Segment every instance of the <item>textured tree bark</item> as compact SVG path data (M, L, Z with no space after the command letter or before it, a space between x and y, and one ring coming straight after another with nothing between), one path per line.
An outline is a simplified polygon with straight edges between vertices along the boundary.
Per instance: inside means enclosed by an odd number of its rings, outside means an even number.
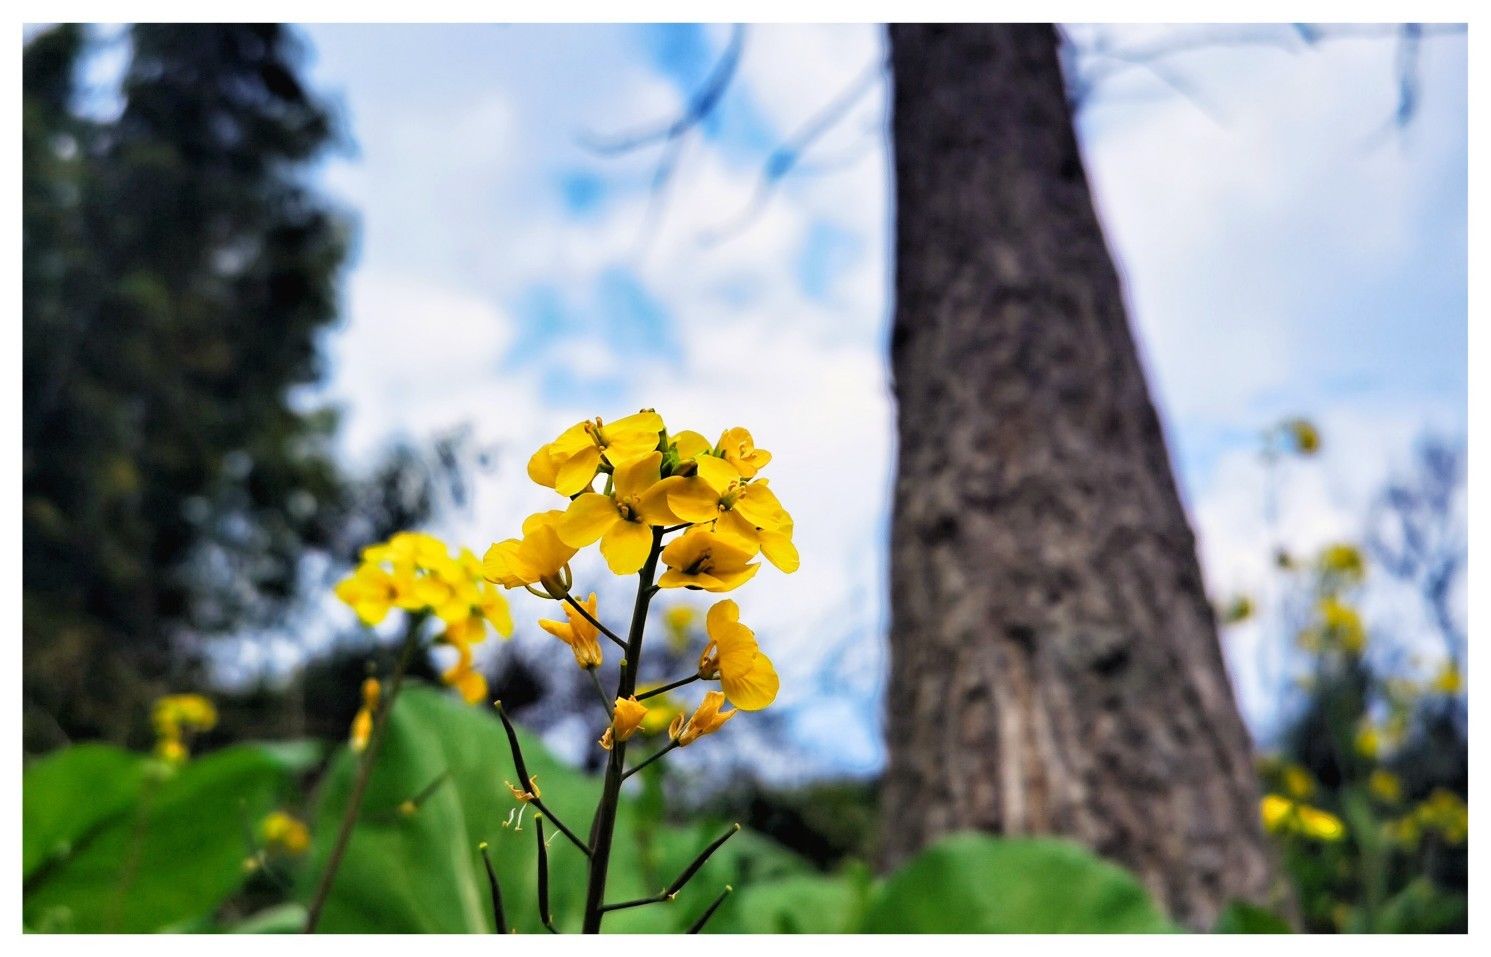
M1120 284L1093 208L1062 82L1055 31L1045 25L891 26L895 86L893 128L897 199L897 302L892 345L900 441L892 536L891 676L881 864L889 868L943 834L960 829L1069 836L1133 870L1179 922L1207 928L1230 899L1267 900L1272 864L1259 827L1249 738L1235 706L1189 528L1122 304Z

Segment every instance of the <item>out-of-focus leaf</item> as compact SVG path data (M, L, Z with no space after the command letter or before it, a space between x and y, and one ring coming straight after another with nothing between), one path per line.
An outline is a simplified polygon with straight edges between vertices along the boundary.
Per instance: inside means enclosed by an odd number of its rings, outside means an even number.
M1292 929L1284 919L1267 909L1241 901L1234 901L1222 912L1213 931L1219 934L1285 934L1292 933Z
M1174 930L1136 879L1122 869L1100 859L1073 843L1051 839L998 839L979 834L954 835L927 849L892 875L874 893L863 929L878 933L1158 933Z
M1468 901L1463 895L1438 889L1427 878L1416 878L1386 902L1369 929L1374 932L1404 934L1440 933L1464 924Z
M838 934L857 932L860 928L871 885L867 870L860 864L836 876L794 876L747 886L731 895L704 930L708 933L793 933Z
M26 884L23 906L25 925L37 929L144 932L187 923L212 911L244 882L251 826L277 804L289 780L282 762L254 745L240 745L199 758L165 778L141 782L138 802L123 812L114 815L64 857L55 859ZM69 802L90 802L94 796L85 792L68 795Z
M23 774L23 880L30 881L34 873L49 860L65 858L95 829L131 808L136 802L146 760L139 755L105 744L82 744L57 750L27 767Z
M300 904L292 902L271 907L250 916L239 923L225 929L230 933L253 934L285 934L298 933L303 929L306 918L306 908Z

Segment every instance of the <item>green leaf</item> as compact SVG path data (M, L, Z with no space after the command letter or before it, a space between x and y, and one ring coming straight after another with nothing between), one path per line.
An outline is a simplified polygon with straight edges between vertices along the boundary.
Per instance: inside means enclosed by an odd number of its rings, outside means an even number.
M1234 901L1225 909L1215 925L1214 933L1223 934L1292 934L1292 929L1284 919L1267 909L1242 901Z
M142 781L135 804L102 823L64 857L56 858L25 885L23 917L28 927L87 932L103 931L142 932L187 924L213 911L245 881L244 862L250 851L249 828L277 804L289 782L283 762L254 745L241 745L203 756L166 777ZM72 791L60 799L71 805L90 803L94 796L86 791Z
M500 722L489 710L466 705L446 692L416 685L403 691L390 718L386 740L369 783L363 812L323 912L320 928L328 932L394 932L491 933L490 893L477 845L486 840L500 879L506 917L522 933L544 933L537 914L536 847L532 809L525 811L521 832L502 825L516 805L504 782L518 782ZM771 880L807 869L801 861L761 835L741 833L726 843L672 903L610 913L604 922L607 932L663 932L685 928L725 884ZM654 825L641 828L633 796L637 781L622 798L608 882L609 901L645 897L660 891L729 822L703 822L686 829ZM548 753L534 737L518 729L526 762L548 806L582 837L587 834L601 782L565 765ZM548 824L551 908L560 931L579 931L584 903L586 858ZM350 789L355 763L345 748L334 761L318 801L313 854L302 874L301 899L308 900L332 844ZM396 808L448 769L451 777L412 815L401 815Z
M293 902L273 906L249 916L237 924L224 929L229 933L244 934L291 934L298 933L303 929L306 918L306 910L304 906Z
M840 934L858 932L870 888L869 878L863 864L836 876L795 876L745 887L732 894L706 928L706 933L791 933Z
M23 881L30 881L38 869L49 860L65 858L98 827L134 807L146 765L144 757L106 744L83 744L57 750L27 767L23 775Z
M1053 839L998 839L982 835L953 835L927 849L888 878L873 894L863 930L878 933L1158 933L1174 930L1137 881L1124 870L1098 858L1074 843Z

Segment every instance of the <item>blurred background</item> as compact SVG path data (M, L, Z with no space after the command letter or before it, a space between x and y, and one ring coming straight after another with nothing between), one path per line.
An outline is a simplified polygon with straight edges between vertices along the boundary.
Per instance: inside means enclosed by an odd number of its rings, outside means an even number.
M365 544L416 527L480 553L552 499L525 477L528 453L578 419L650 408L709 435L742 423L773 456L773 487L796 518L802 573L758 577L748 616L783 677L779 706L738 731L730 755L687 753L674 784L679 805L724 807L826 867L874 846L876 782L884 768L888 545L896 440L889 368L894 236L885 33L881 26L683 25L582 26L30 27L25 31L24 738L28 758L89 738L148 746L150 702L168 691L207 690L225 715L210 740L344 736L372 638L330 593ZM1372 810L1386 822L1413 819L1416 802L1465 792L1466 42L1455 28L1062 27L1061 58L1083 157L1218 615L1228 673L1260 759L1263 788L1302 802L1380 770L1397 776L1399 797ZM562 759L584 763L589 739L574 722L579 679L554 672L537 602L515 595L516 638L477 648L492 686ZM1367 637L1347 668L1332 667L1307 639L1326 598L1350 605ZM1304 873L1323 858L1311 851L1298 866L1309 927L1348 930L1339 875ZM1464 890L1463 843L1440 837L1440 851L1395 860L1392 889L1425 872L1439 889ZM1350 699L1351 760L1317 748L1341 695ZM601 580L594 554L576 577Z

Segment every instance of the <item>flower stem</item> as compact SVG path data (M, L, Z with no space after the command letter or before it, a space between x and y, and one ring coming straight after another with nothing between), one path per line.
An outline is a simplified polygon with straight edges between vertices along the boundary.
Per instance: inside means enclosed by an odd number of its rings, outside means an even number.
M619 647L626 649L627 645L616 633L603 624L581 603L575 600L572 595L566 594L564 601L574 608L584 618L593 626L603 633Z
M664 693L700 680L700 676L696 673L665 685L654 688L637 695L639 701Z
M625 772L625 742L617 741L610 752L601 794L592 830L592 839L582 933L599 933L604 911L604 895L621 785ZM634 694L649 604L655 591L653 584L662 547L663 529L654 526L652 530L652 544L646 561L639 572L639 583L627 640L626 658L621 669L617 693L617 698L626 698Z
M670 743L640 763L623 773L623 780L628 777L639 772L643 769L679 746L677 741L670 741Z
M310 934L315 932L334 880L351 839L373 768L384 738L388 720L401 689L404 677L419 643L419 633L425 614L411 614L407 617L405 637L398 661L390 678L388 691L378 712L366 749L362 754L356 776L332 851L308 907L304 933Z

